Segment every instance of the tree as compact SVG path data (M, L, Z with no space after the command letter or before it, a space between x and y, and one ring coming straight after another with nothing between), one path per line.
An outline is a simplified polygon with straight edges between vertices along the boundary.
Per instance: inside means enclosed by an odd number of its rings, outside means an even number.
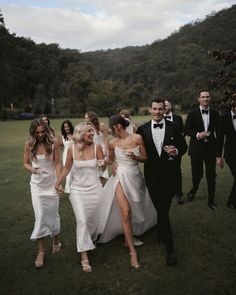
M208 52L213 56L216 61L223 61L223 67L221 64L220 69L216 74L216 75L211 81L213 87L219 90L220 90L221 96L217 101L218 107L221 111L222 112L226 111L226 110L230 109L230 105L232 101L232 100L236 101L236 51L232 50L226 50L228 51L216 49L218 50L213 50Z

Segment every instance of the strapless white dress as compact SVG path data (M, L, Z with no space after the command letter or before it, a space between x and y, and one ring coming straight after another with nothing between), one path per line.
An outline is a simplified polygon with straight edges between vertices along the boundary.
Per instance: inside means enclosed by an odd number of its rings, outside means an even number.
M115 149L115 155L118 165L116 173L116 176L111 176L104 188L104 192L105 194L101 208L103 213L102 215L104 228L103 232L98 241L99 242L104 243L109 241L119 235L123 233L122 223L121 222L120 211L116 202L115 193L116 187L119 181L130 204L131 210L132 226L134 235L140 235L152 227L157 223L157 213L154 207L148 192L143 175L138 165L138 162L126 157L125 152L132 151L137 155L139 154L139 145L135 149L123 150L117 147Z
M71 203L76 219L77 226L76 227L76 235L77 251L80 252L91 250L95 248L94 242L97 238L101 231L100 205L104 196L104 191L100 182L97 171L97 161L96 157L92 159L88 160L75 160L74 145L73 147L73 162L72 171L70 192L69 199ZM95 145L95 156L96 154L96 143Z
M59 234L60 230L60 218L58 213L59 205L59 197L55 189L56 177L53 159L53 155L51 155L49 159L44 156L46 155L36 155L37 160L32 161L32 167L40 168L41 174L32 174L30 183L31 191L32 202L35 216L35 220L34 229L30 239L34 240L40 238L48 236L48 235L53 236Z

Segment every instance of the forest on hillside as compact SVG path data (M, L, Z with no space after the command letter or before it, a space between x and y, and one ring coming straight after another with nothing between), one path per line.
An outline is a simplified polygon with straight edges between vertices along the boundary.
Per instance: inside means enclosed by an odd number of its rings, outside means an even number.
M10 34L4 23L4 16L0 13L0 111L8 116L23 112L32 112L36 114L45 113L55 116L67 117L80 116L88 109L94 110L101 116L109 116L122 108L129 108L133 114L140 113L149 104L150 98L154 95L170 99L179 110L189 110L195 102L198 90L204 88L211 90L215 100L222 95L222 89L213 88L211 81L216 74L225 69L223 61L216 62L209 51L218 49L227 51L236 48L236 4L230 8L208 15L204 20L197 20L181 27L177 32L173 32L167 39L154 41L151 45L110 50L100 50L92 52L81 53L79 50L61 49L58 44L36 44L33 40Z

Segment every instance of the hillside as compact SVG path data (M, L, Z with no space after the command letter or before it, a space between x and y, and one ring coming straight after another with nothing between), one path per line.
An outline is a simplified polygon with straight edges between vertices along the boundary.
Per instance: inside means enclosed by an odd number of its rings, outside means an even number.
M123 107L133 108L136 113L141 106L146 106L153 94L168 98L186 110L192 107L198 90L206 87L211 89L210 80L222 66L221 62L216 62L207 52L212 49L222 49L227 50L236 48L236 4L230 8L208 16L203 20L197 20L190 24L185 25L165 39L155 41L150 45L110 50L105 50L83 53L76 50L64 49L59 48L58 44L36 44L31 40L10 34L4 24L4 19L0 13L0 102L1 109L12 107L13 111L32 111L36 113L46 112L54 115L73 116L82 115L86 109L94 109L99 115L108 116ZM221 91L213 91L215 97L219 96Z

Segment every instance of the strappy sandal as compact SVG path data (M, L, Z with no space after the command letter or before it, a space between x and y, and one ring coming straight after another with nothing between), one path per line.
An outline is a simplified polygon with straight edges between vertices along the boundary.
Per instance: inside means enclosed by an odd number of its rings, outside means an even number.
M92 270L92 268L89 263L89 260L81 260L81 264L84 272L91 272Z
M52 254L56 254L56 253L60 252L61 247L61 243L59 241L58 244L54 244L53 242L52 247Z
M133 263L132 260L132 255L134 257L135 255L137 259L137 253L135 252L131 252L129 253L131 256L131 266L137 269L137 268L141 267L140 266L138 262Z
M136 245L136 247L140 246L144 244L145 243L137 238L133 237L133 243L135 247ZM128 247L128 244L126 240L125 241L125 247Z
M38 268L42 268L44 265L45 252L39 252L37 255L37 257L35 261L35 267Z

